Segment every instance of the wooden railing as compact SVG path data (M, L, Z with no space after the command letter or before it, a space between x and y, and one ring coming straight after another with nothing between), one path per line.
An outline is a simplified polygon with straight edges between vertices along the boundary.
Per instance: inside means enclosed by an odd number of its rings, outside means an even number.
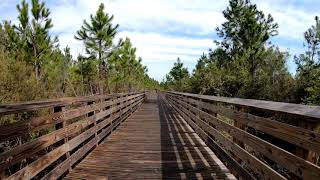
M319 154L320 156L320 136L319 132L320 116L320 107L285 103L234 98L228 98L172 92L166 92L166 99L173 107L195 130L217 154L232 171L236 175L244 179L320 179Z
M0 126L0 179L4 178L13 179L55 179L60 177L65 174L70 170L94 148L138 107L145 100L145 93L131 93L129 94L118 94L103 96L94 96L75 98L65 98L54 100L39 101L22 103L16 104L0 105L0 117L10 119L18 119L18 121ZM34 117L34 114L45 114L41 116ZM31 112L32 116L29 116Z

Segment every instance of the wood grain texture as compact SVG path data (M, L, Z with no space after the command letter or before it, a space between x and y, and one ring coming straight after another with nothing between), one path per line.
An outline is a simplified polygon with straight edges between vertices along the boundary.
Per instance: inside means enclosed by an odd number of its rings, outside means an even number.
M7 179L28 179L41 177L44 179L54 179L59 177L64 173L70 170L73 165L82 158L103 139L122 122L143 103L145 95L144 93L137 93L133 94L128 94L114 95L112 99L104 99L98 102L92 103L93 101L89 102L90 105L86 105L75 109L71 109L61 112L57 112L45 117L41 117L43 123L59 119L63 119L63 126L59 126L59 129L54 130L48 134L39 137L0 154L0 172L1 172L11 166L31 157L37 157L34 161L27 164L19 170L10 175ZM66 119L78 118L78 120L65 123ZM28 122L36 122L40 119L36 118ZM61 109L60 106L54 109ZM20 125L25 123L16 123ZM42 173L39 177L36 176ZM61 121L53 121L57 122Z
M201 108L205 109L218 114L222 115L231 119L235 119L240 122L246 126L251 127L255 129L273 136L306 149L311 150L320 154L320 133L314 131L299 127L294 126L274 120L267 118L257 116L247 113L242 112L222 106L218 106L211 103L205 102L201 102ZM188 102L192 104L197 104L198 100L188 98L180 96L179 99L183 100L184 102Z
M99 116L96 115L88 117L75 123L69 125L64 128L54 131L46 135L40 137L13 149L0 154L0 171L10 165L29 157L43 149L67 137L69 137L78 132L84 129L98 120L99 120L110 114L113 111L115 111L122 107L128 106L132 108L142 101L140 97L137 102L135 102L137 97L132 98L127 98L127 101L120 106L109 109L100 113ZM113 119L109 118L96 125L98 131L109 124ZM128 107L126 107L123 112L124 113L128 111ZM119 113L114 117L118 117L122 114Z
M97 95L81 97L68 97L56 99L52 99L35 101L22 102L18 103L4 104L0 104L0 115L3 115L17 113L35 111L40 109L58 106L62 106L79 104L89 102L102 100L106 99L110 99L112 97L119 97L129 95L139 94L142 92L134 92L130 93L122 93L106 95Z
M320 167L319 167L288 152L257 137L240 129L226 123L213 116L194 107L182 101L177 99L177 102L189 108L189 111L196 113L200 113L200 118L204 118L218 129L225 131L245 144L251 146L254 150L263 154L268 157L275 162L285 167L290 171L300 177L306 179L320 179ZM210 126L208 123L207 125L209 128Z
M26 112L48 107L53 107L58 109L67 104L77 104L61 111L26 121L0 127L0 140L6 140L24 134L36 131L63 123L59 128L0 154L0 171L32 157L37 157L13 173L8 179L56 179L62 177L66 179L237 179L279 179L283 180L287 178L320 179L320 167L259 136L259 134L250 132L248 129L271 136L301 148L308 150L316 156L320 149L320 134L309 129L294 126L272 120L250 112L247 108L256 108L263 111L286 113L305 118L300 120L307 122L313 118L313 123L317 117L317 113L312 112L318 108L283 103L269 102L275 107L270 107L263 101L210 97L185 93L168 92L163 94L146 93L117 94L110 96L85 97L76 99L65 99L62 104L59 100L11 104L0 107L0 115L21 112ZM236 122L242 125L237 127Z
M266 179L270 180L277 179L281 180L285 179L284 177L271 168L266 164L242 148L238 145L234 143L229 139L227 138L220 132L214 128L211 127L208 123L204 122L198 117L191 113L192 112L187 109L187 106L183 105L183 106L178 103L174 101L171 101L177 108L182 109L182 112L186 113L190 118L194 120L197 125L204 131L211 135L216 139L218 143L235 156L240 159L247 164L247 170L248 168L251 172L255 172L255 176L259 177L256 179ZM231 154L228 155L231 156Z
M123 103L128 101L139 97L143 97L145 95L142 93L138 93L122 98L115 99L114 101L109 100L95 103L90 105L81 106L77 108L67 110L62 112L58 112L43 116L33 118L27 121L20 121L7 125L0 126L0 141L8 140L31 132L40 130L54 125L58 123L65 122L71 119L85 115L90 112L105 108L119 103ZM98 115L106 116L111 111L103 111ZM92 100L96 100L94 97Z
M293 114L299 116L311 118L307 120L311 120L318 121L320 120L320 107L318 106L305 105L288 103L257 100L250 99L232 98L202 95L193 94L187 93L171 92L169 93L180 95L187 96L199 99L208 100L215 102L219 102L224 103L240 106L242 106L260 109L267 111L281 112L284 113Z
M187 122L195 131L206 143L218 156L223 162L232 172L234 174L243 179L249 180L254 179L256 178L248 172L245 168L234 159L232 157L227 151L210 137L209 133L205 132L201 127L202 126L197 125L188 113L184 113L181 108L175 105L173 101L168 100L173 108L178 112L180 116L186 120Z
M183 119L178 118L178 114L165 104L157 104L156 99L152 100L149 99L145 104L114 131L114 133L95 149L71 172L64 179L166 179L236 179L217 157L188 124Z

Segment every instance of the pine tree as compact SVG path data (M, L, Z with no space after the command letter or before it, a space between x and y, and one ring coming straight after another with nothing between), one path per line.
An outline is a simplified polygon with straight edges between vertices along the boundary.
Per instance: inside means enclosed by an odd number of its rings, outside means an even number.
M183 63L181 61L179 57L178 57L176 62L174 64L168 75L167 80L173 84L175 89L179 91L183 91L185 88L185 84L189 75L187 68L183 67Z
M103 83L105 82L107 86L108 94L110 91L109 87L108 74L107 70L108 68L108 59L112 51L117 47L121 46L121 40L116 47L113 44L113 40L117 32L119 26L118 24L114 25L112 23L114 16L104 12L104 4L102 3L99 7L95 15L90 15L90 22L84 21L83 25L79 31L77 31L76 39L83 41L86 48L86 52L91 59L95 59L99 67L100 89L100 93L103 94L103 88L104 90Z
M87 56L79 55L77 60L73 60L70 52L70 48L60 49L57 37L52 37L49 32L53 25L50 16L50 11L41 0L30 0L30 2L23 0L16 6L19 13L17 23L13 24L10 20L4 20L0 25L0 102L8 102L52 98L66 96L73 96L93 94L99 93L99 84L105 83L109 86L107 74L113 77L121 74L123 78L118 82L122 83L123 91L127 90L131 91L140 90L146 87L152 87L157 86L157 82L152 79L146 74L147 70L142 64L141 60L136 57L136 48L133 47L129 39L126 42L126 47L122 47L122 40L116 46L112 42L117 31L118 25L112 25L111 21L113 17L104 12L104 5L100 5L99 9L95 15L91 15L91 21L87 23L86 21L75 37L83 41L86 46ZM114 64L109 65L108 59L111 54L114 58ZM115 49L119 49L119 56L116 56ZM116 70L113 70L113 65L117 65ZM112 68L112 73L107 71Z
M142 60L141 58L137 59L136 54L136 48L133 47L131 42L129 38L126 38L122 46L115 51L110 59L109 64L110 62L110 71L112 72L113 80L116 84L116 92L118 92L120 88L119 85L122 84L126 84L127 88L129 92L133 91L133 87L136 86L142 86L141 83L143 83L144 79L147 69L142 64Z
M295 56L295 61L297 65L297 73L296 77L297 85L295 96L298 103L304 102L305 103L320 104L320 92L318 91L320 86L320 28L320 20L316 16L314 21L316 21L315 25L311 26L304 34L305 41L307 48L306 52L303 54L298 55L300 56Z
M265 46L270 37L277 34L277 29L278 25L274 23L271 15L265 16L263 12L258 10L256 5L251 3L249 0L230 0L227 9L223 11L223 14L226 19L226 22L222 24L222 27L217 29L218 34L222 41L217 43L225 52L229 57L231 62L234 63L232 68L238 68L236 64L247 67L249 82L249 89L250 87L253 94L256 89L255 88L257 69L264 63L261 56L265 50ZM238 61L235 63L233 62Z
M24 52L27 57L26 59L30 59L30 63L34 66L36 80L40 80L41 67L44 64L54 45L57 41L57 37L52 40L49 34L49 30L53 27L52 21L50 17L50 13L49 9L45 7L45 3L38 0L31 0L31 7L30 11L31 17L29 17L29 5L23 0L22 0L21 5L16 5L19 13L18 19L20 24L13 26L17 33L10 33L11 37L19 47L24 50ZM16 34L17 34L19 38L15 38Z

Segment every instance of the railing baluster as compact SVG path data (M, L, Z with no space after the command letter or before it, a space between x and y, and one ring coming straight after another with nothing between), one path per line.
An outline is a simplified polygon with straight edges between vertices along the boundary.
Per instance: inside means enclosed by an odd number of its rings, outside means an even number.
M131 93L129 94L119 94L104 96L95 96L71 98L65 98L54 100L47 100L5 105L0 106L0 115L4 115L25 112L35 111L46 108L53 108L53 113L39 117L35 117L26 121L20 121L8 125L0 126L0 141L11 141L16 137L29 133L45 130L49 134L40 134L40 136L25 143L0 154L0 174L4 170L15 165L25 159L29 162L29 159L34 159L25 166L13 171L9 179L29 178L56 179L67 172L72 170L72 167L88 153L91 149L96 147L100 141L110 134L127 116L133 112L139 104L142 93L135 94ZM44 154L43 150L53 145L55 146Z
M300 105L253 100L237 99L172 92L167 92L166 95L170 103L177 107L177 111L184 113L207 134L210 138L223 147L229 152L230 157L239 162L255 176L259 173L258 179L268 179L272 173L273 178L280 179L288 178L316 179L320 179L320 169L317 156L320 151L320 135L318 127L320 118L320 107L315 107ZM295 127L276 120L278 113L286 113L280 118L288 118L297 117L302 118L297 122L304 122ZM266 114L270 114L274 119L266 118ZM228 123L228 119L233 119L233 124ZM290 149L285 145L292 143ZM227 143L230 139L233 144ZM308 120L311 116L313 121ZM291 151L295 152L292 155ZM293 110L289 109L290 106ZM308 163L313 162L314 164Z

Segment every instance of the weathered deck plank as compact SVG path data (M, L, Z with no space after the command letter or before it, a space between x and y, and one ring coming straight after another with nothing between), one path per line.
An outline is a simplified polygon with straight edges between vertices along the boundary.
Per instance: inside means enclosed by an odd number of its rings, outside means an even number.
M112 134L101 144L95 149L66 176L65 179L236 179L231 175L229 171L184 120L179 116L167 104L154 100L143 104L140 109L131 116Z

